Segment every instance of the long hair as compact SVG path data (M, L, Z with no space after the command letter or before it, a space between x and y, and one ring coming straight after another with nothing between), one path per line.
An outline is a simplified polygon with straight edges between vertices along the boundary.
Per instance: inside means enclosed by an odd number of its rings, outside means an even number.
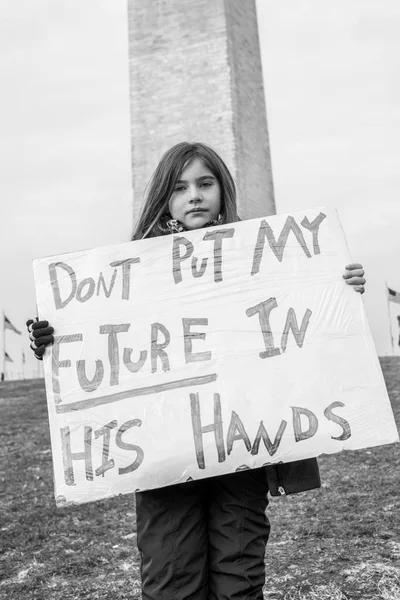
M210 147L202 143L195 143L181 142L169 149L162 157L148 184L142 209L132 237L133 240L164 235L168 232L166 225L167 220L171 218L169 211L169 201L181 174L184 168L197 158L213 173L219 183L221 192L221 208L219 224L237 222L236 190L234 181L226 165L219 155Z

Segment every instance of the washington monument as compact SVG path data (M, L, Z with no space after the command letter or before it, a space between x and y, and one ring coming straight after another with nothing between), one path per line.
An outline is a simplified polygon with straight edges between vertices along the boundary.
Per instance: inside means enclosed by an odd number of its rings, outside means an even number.
M265 103L255 0L128 0L131 128L134 220L138 215L145 187L162 154L175 143L201 141L213 147L224 159L237 184L239 216L243 219L275 214L275 209Z

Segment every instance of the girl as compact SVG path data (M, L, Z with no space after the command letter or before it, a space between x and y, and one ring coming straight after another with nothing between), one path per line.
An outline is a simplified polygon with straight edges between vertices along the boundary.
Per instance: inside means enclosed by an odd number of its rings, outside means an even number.
M268 490L272 495L298 492L321 486L316 458L301 461L265 467L142 492L136 494L137 527L137 541L141 559L142 595L143 600L263 600L262 589L265 581L264 556L270 528L266 514ZM237 221L235 184L224 162L212 149L201 143L192 144L184 142L176 145L164 154L149 184L146 200L132 238L134 240L190 230ZM27 324L35 356L41 360L47 345L53 342L53 328L45 321L29 320ZM344 279L359 292L363 294L365 281L362 264L346 265Z

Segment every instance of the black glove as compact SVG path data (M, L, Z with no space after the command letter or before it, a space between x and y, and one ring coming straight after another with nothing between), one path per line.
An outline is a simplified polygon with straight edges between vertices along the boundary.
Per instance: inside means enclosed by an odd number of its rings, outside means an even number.
M54 333L54 328L49 325L48 321L39 321L37 316L35 320L29 319L26 324L31 342L30 347L33 351L36 358L42 361L46 346L54 342L54 338L52 334Z

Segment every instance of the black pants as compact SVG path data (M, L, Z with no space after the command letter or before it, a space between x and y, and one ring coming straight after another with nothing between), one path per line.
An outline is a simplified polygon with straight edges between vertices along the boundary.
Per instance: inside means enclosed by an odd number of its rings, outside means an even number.
M265 469L260 468L144 492L136 494L137 526L138 549L141 557L142 600L263 600L262 590L265 580L264 556L270 528L266 515L268 486Z

